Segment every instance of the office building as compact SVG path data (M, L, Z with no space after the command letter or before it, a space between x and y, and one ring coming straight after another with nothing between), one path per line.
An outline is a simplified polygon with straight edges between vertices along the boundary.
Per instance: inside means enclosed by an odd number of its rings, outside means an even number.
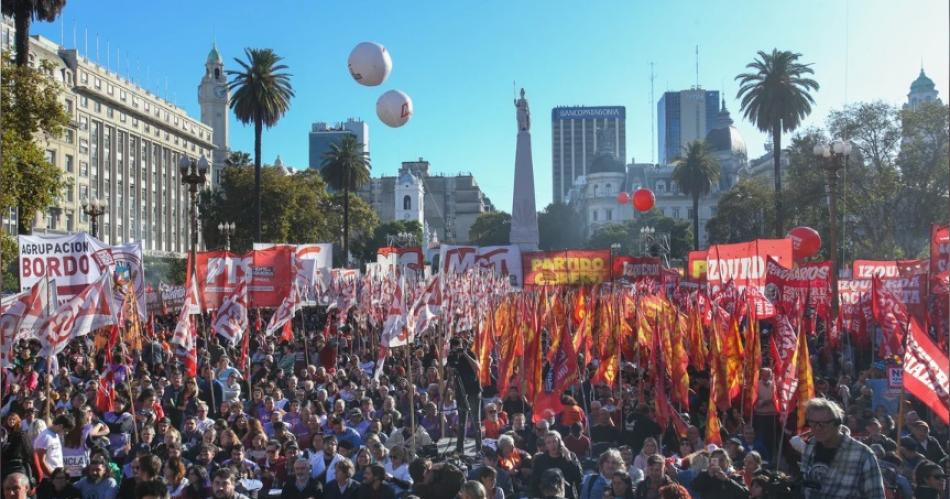
M44 212L38 214L34 222L34 233L62 234L90 230L90 218L83 213L81 205L84 200L98 198L107 203L107 212L99 218L99 238L107 243L116 244L140 240L147 251L184 252L189 248L190 207L186 187L181 184L178 162L181 155L213 157L213 129L187 114L183 109L155 95L128 79L80 55L76 49L67 49L41 36L32 36L30 42L31 65L47 60L54 66L49 76L61 86L60 99L69 117L69 123L61 137L38 137L49 161L63 171L66 186L60 197ZM0 44L3 50L13 50L14 27L11 19L4 18L0 28ZM15 234L18 214L13 210L2 214L3 229Z
M567 194L577 178L586 174L598 150L598 137L609 137L613 146L612 153L622 161L626 156L626 143L625 106L605 106L603 107L556 107L552 109L552 164L553 202L564 202Z
M480 214L494 210L491 201L481 190L471 173L459 173L453 176L430 173L428 161L420 157L418 161L403 162L397 175L374 178L358 192L359 196L373 207L382 222L397 220L415 220L423 224L426 233L432 235L432 239L453 244L464 244L468 242L469 229Z
M704 139L709 131L715 127L719 106L719 92L706 90L697 87L687 90L664 93L657 105L658 117L657 121L659 164L668 164L681 155L684 147L690 142Z
M321 168L324 154L330 150L331 144L338 144L346 134L354 135L359 143L363 144L363 150L369 153L369 131L368 124L358 119L350 118L344 122L333 124L322 122L313 123L309 136L309 168Z

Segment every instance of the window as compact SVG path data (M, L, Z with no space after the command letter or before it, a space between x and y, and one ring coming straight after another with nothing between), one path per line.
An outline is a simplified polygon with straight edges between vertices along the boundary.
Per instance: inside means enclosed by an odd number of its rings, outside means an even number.
M95 80L94 85L96 89L101 89L102 83L101 79L98 77L96 77Z
M74 190L70 184L66 189L67 201L71 203L74 201Z
M656 191L661 193L665 193L666 191L666 183L663 181L658 181L656 184Z
M127 117L126 113L122 112L120 112L120 122L124 123L125 122L126 122Z
M95 112L100 113L101 113L102 107L101 103L99 102L95 102L94 108Z
M693 216L693 212L692 208L688 208L687 211L687 216L688 218L692 218Z
M64 107L67 113L68 114L72 114L73 110L73 101L70 99L65 99L64 103Z
M113 95L114 93L114 87L111 83L107 83L107 92L109 95Z
M599 186L598 184L594 184L593 187L593 196L595 197L599 195Z
M678 219L680 218L680 208L678 207L674 207L672 210L672 214L673 218Z
M64 132L64 141L68 144L73 144L75 140L75 132L71 129L65 129Z
M125 101L127 98L127 93L125 90L121 90L120 88L120 100Z
M79 186L80 190L80 198L81 200L85 200L89 198L89 187L86 185L81 185Z
M139 98L134 95L133 94L131 100L133 108L138 108L139 104Z
M66 154L68 155L65 155L65 168L67 172L72 173L73 173L74 169L74 157L71 155Z
M112 107L107 106L107 115L109 118L113 118L114 116L114 111Z
M149 110L150 112L150 103L147 101L145 101L144 104L144 110L148 112Z
M70 232L74 231L74 217L73 213L69 212L66 216L66 226L67 224L66 230Z
M597 222L598 220L598 212L596 209L592 211L592 217L594 222Z
M613 218L612 213L613 215L613 209L606 209L606 219L607 221L611 221Z
M612 193L612 185L609 183L607 183L605 187L605 194L609 194L608 195Z
M409 195L405 195L403 199L403 209L406 210L410 210L411 208L411 198Z
M87 83L88 81L88 73L84 71L83 70L80 74L80 79L82 83Z
M132 118L132 124L133 128L138 128L138 124L139 122L137 118Z
M80 139L80 145L79 149L81 154L87 154L89 151L89 141L85 139Z
M88 130L88 118L85 116L81 116L79 121L81 130Z
M81 96L80 99L80 107L84 108L84 109L88 108L88 97L84 96Z
M88 163L87 161L80 161L80 176L84 177L88 177L89 172Z
M54 166L56 163L56 152L52 150L46 150L45 153L45 160L49 163L53 164Z

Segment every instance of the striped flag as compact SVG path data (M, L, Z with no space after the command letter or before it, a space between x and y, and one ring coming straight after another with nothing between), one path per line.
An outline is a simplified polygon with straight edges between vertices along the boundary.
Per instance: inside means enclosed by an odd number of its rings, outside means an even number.
M103 272L99 279L88 286L81 292L57 308L55 312L40 323L37 329L37 337L42 345L41 356L54 356L63 351L70 340L88 334L97 329L118 323L116 315L118 308L113 301L113 280L112 272Z
M242 281L232 295L225 299L218 310L213 326L213 331L228 340L231 345L236 345L249 328L248 309L248 302L247 281Z

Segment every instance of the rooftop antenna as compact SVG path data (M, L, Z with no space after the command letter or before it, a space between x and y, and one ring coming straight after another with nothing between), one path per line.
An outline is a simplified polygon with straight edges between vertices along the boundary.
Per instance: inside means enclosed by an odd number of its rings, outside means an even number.
M696 87L699 88L699 45L697 44L695 48L695 63L696 83Z
M656 107L654 91L655 74L654 69L654 62L650 61L650 99L651 121L651 163L655 164L656 160L655 152L656 144L656 130L655 109Z

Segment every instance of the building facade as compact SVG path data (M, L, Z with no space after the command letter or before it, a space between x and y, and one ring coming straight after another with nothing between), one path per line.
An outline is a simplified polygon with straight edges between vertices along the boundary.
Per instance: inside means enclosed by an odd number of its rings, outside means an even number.
M54 67L47 75L59 84L61 91L59 98L70 119L62 137L39 138L49 161L63 171L66 187L54 204L34 220L34 233L63 234L91 230L91 220L82 211L82 201L98 198L108 204L106 213L99 218L98 238L111 245L142 240L143 250L163 252L186 252L189 246L189 201L187 192L180 179L178 161L182 154L194 158L204 155L210 158L215 147L212 129L173 104L156 96L129 80L79 55L77 49L66 49L43 37L32 36L30 42L31 65L47 60ZM0 43L3 50L13 50L13 22L5 18L1 24ZM17 212L2 213L4 230L16 233Z
M710 91L696 87L688 90L664 93L657 105L657 120L659 164L668 164L681 155L684 146L690 142L704 139L709 131L715 127L719 106L719 91Z
M692 199L681 191L673 178L674 166L645 163L625 164L611 153L609 145L598 152L587 174L575 182L567 198L569 204L579 213L583 223L582 233L588 238L600 227L632 220L636 215L631 203L619 205L616 198L620 192L632 193L641 188L651 189L656 198L655 209L667 217L692 222ZM700 242L704 247L709 242L705 228L706 224L715 214L719 198L737 182L740 172L749 169L746 147L724 104L717 111L712 128L703 139L720 166L720 180L712 188L710 194L699 199Z
M609 137L613 146L612 154L622 160L626 157L626 139L625 106L603 106L601 107L556 107L552 109L552 185L554 202L564 202L576 179L587 174L590 166L599 150L598 138Z
M372 206L383 222L395 220L417 220L426 228L425 232L440 241L453 244L464 244L468 242L469 229L480 214L495 210L491 201L481 190L471 173L462 173L452 176L430 173L430 163L422 158L417 161L403 162L397 175L374 178L356 194Z
M905 109L914 109L922 103L931 102L940 102L934 82L927 76L922 67L921 69L918 78L913 81L910 88L910 92L906 95L908 99L904 106Z
M339 144L343 137L349 134L355 136L359 143L363 144L363 151L369 153L369 129L368 124L358 119L350 118L344 122L333 124L322 122L313 123L309 136L309 168L321 168L324 154L330 150L331 144Z

